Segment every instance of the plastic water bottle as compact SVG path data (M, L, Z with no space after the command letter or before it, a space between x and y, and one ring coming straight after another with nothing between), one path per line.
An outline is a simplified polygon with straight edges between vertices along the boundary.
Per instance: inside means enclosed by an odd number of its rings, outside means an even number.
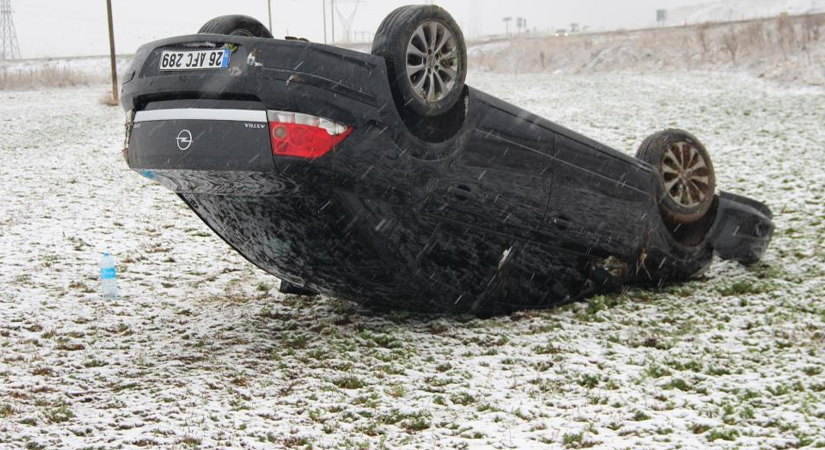
M115 262L111 255L104 252L100 264L100 268L102 292L104 299L114 300L118 298L117 277Z

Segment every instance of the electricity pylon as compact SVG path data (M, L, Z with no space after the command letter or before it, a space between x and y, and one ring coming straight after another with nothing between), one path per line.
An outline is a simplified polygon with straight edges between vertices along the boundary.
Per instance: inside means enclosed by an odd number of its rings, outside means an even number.
M10 0L0 0L0 60L16 59L20 59L21 57L16 30L13 20Z
M338 17L344 28L344 42L348 43L352 41L353 35L352 25L360 4L363 0L334 0L333 5L333 15L337 14ZM340 7L342 3L354 4L349 15L346 15L341 12ZM333 42L335 41L334 32L334 21L333 24Z

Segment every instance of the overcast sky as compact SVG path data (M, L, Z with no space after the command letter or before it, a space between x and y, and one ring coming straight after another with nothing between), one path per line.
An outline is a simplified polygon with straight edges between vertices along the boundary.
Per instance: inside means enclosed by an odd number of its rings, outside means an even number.
M541 30L567 28L572 21L589 26L594 30L639 27L655 24L655 10L702 3L702 0L442 0L437 3L452 13L468 35L504 33L503 16L527 17L529 27ZM54 56L99 55L108 53L105 0L11 0L23 58ZM116 38L119 53L132 53L143 43L170 36L195 33L202 24L213 17L226 14L246 14L267 22L267 0L113 0ZM317 42L323 42L322 0L272 0L274 29L277 38L288 34L301 36ZM415 2L400 0L361 0L351 28L355 31L373 33L385 15L398 6ZM355 0L336 0L337 7L344 17L349 16L355 6ZM336 16L336 35L343 40L343 26Z

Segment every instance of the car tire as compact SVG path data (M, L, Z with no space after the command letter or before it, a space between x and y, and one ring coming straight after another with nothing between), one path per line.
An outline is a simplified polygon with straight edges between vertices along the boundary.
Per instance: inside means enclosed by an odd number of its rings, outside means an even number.
M267 38L273 38L273 36L267 28L259 21L251 17L243 15L228 15L216 17L212 19L202 26L198 32L200 34L215 34L239 36Z
M289 282L285 280L281 280L279 288L279 293L286 294L302 296L316 296L319 294L317 292L298 286Z
M654 134L646 139L639 148L636 157L654 167L656 178L657 200L664 216L677 224L692 224L704 218L714 203L716 183L715 174L709 153L697 138L684 130L668 129Z
M435 117L450 111L462 96L467 72L467 51L463 33L451 15L438 6L424 5L413 5L399 8L388 15L379 27L373 42L372 53L385 59L393 95L401 110L411 112L424 117Z

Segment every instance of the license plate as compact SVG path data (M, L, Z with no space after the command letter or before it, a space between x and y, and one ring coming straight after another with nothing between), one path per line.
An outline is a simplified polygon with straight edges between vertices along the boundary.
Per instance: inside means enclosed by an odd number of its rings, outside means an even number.
M164 71L177 70L201 70L224 69L229 67L230 53L230 49L222 49L218 50L175 51L163 51L160 60L160 70Z

